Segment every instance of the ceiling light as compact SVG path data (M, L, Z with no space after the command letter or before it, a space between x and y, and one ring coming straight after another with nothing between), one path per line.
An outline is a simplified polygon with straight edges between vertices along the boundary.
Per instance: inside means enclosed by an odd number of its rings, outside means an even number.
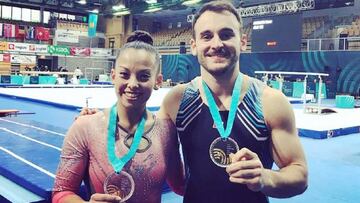
M143 12L147 13L159 11L163 9L162 7L152 7L154 8L149 8Z
M118 4L120 5L115 5L111 8L114 10L119 10L127 8L122 4Z
M153 3L155 4L150 4L148 5L146 10L143 12L148 13L159 11L163 9L162 4L160 3Z
M157 0L146 0L146 3L150 4L154 4L157 3Z
M187 0L183 2L182 5L186 5L186 6L199 3L202 1L200 0Z
M78 3L82 5L85 5L87 3L86 0L81 0L76 3Z
M99 13L99 10L98 9L94 9L89 12L93 13Z
M115 16L119 16L128 15L131 13L130 10L125 8L126 9L123 9L112 14Z

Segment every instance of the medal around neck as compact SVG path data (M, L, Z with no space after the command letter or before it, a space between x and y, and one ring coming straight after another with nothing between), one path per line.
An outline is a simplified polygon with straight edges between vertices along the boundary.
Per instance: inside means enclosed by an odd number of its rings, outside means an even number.
M104 182L104 190L106 194L109 194L118 196L121 198L120 202L124 202L128 200L133 194L135 189L135 185L133 177L128 173L124 171L120 171L119 173L114 172L107 177Z
M110 113L108 128L107 150L109 161L115 171L107 177L104 182L104 192L108 194L116 195L121 197L121 203L127 200L133 195L135 188L135 183L133 178L130 174L123 170L122 170L125 165L135 154L139 146L142 135L144 131L145 126L146 114L146 110L144 113L135 133L132 143L128 152L122 158L118 158L115 153L115 138L117 123L117 113L116 104L112 106Z
M207 100L211 114L217 129L221 137L216 138L211 144L209 150L209 154L211 159L215 165L222 167L226 167L231 163L230 154L235 153L239 150L239 146L235 140L229 137L232 129L236 113L237 106L240 96L241 89L240 85L242 84L242 75L240 72L234 84L232 96L228 118L225 131L220 114L218 108L210 90L207 85L203 80L202 83L205 95L205 99Z
M229 137L228 138L224 138L218 137L211 144L209 150L210 157L214 164L221 167L226 167L230 164L231 164L230 154L233 153L233 154L239 151L239 147L235 140Z

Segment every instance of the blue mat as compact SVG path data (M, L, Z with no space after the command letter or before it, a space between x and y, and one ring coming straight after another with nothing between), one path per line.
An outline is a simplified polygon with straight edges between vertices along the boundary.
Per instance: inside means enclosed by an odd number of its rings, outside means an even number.
M60 151L63 141L63 135L66 130L53 127L49 125L36 122L22 120L18 118L6 118L0 120L0 158L0 174L26 189L42 197L46 200L50 200L51 196L51 190L53 186L56 171L60 157Z
M311 138L320 139L330 138L340 136L356 133L359 133L360 131L360 126L354 126L352 127L343 128L328 130L320 131L305 129L298 129L299 135L303 137L307 137Z
M0 87L21 87L24 85L16 84L4 83L0 83Z

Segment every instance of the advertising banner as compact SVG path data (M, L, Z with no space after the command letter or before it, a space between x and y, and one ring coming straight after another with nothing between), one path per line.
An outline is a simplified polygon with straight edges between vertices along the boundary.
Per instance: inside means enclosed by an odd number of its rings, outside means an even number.
M89 55L97 57L111 56L112 55L112 51L111 49L97 48L91 48L91 54Z
M75 47L71 47L70 50L70 55L75 56L90 56L90 48L85 48Z
M11 55L11 63L30 64L36 64L36 56L24 55Z
M8 42L8 50L11 51L25 52L29 52L29 44L24 43Z
M65 46L55 46L52 45L48 46L48 52L49 54L60 55L70 55L70 51L69 47Z
M74 43L78 43L79 42L79 38L80 34L82 37L82 33L78 31L74 31L60 30L56 30L55 37L55 41L62 42Z
M44 53L48 53L48 45L32 44L28 44L29 48L30 53L31 52L42 53L46 54Z

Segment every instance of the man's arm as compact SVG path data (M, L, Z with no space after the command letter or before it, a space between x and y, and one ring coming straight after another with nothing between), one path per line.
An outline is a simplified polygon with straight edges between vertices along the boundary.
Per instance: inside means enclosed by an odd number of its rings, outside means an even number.
M297 132L294 114L291 106L286 97L280 91L267 87L264 90L264 94L262 99L263 103L263 108L265 120L271 131L271 151L275 162L279 170L264 169L262 164L257 154L246 148L239 150L236 154L232 156L232 164L225 170L230 174L229 181L236 183L246 184L249 189L255 191L260 191L268 196L280 198L285 198L297 195L303 193L307 187L307 179L308 175L305 157Z
M280 169L277 171L269 170L265 170L264 188L261 190L265 194L273 197L284 198L289 197L303 193L307 187L308 172L304 152L302 148L296 127L293 109L288 100L280 91L269 88L265 88L263 98L263 107L265 119L271 131L271 147L274 160L276 164Z

